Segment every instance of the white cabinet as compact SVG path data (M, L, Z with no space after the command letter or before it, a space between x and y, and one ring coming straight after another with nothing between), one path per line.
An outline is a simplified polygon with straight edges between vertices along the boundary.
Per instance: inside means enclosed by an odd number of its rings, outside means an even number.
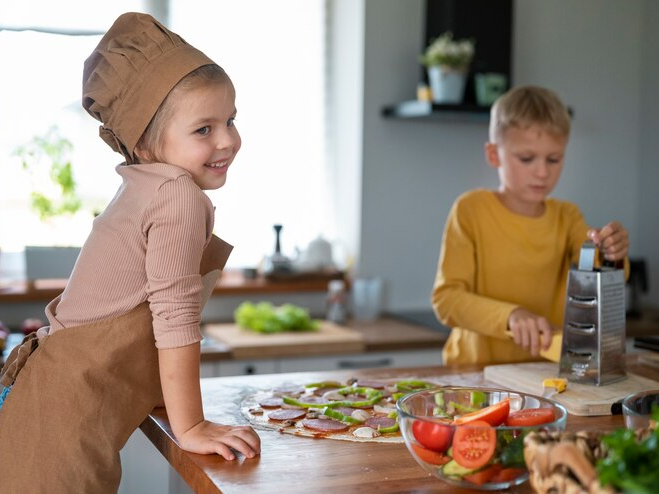
M271 359L247 360L221 360L213 362L203 362L201 366L201 378L220 377L240 375L312 371L360 369L382 367L411 367L435 365L441 365L441 349L431 349L429 350L416 350L360 353L356 354L326 355L310 357L294 357Z

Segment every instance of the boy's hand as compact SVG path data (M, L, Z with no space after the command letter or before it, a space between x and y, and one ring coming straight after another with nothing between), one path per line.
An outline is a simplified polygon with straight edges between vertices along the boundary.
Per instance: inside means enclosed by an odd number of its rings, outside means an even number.
M589 230L587 234L590 239L596 244L606 259L610 261L616 261L623 260L628 254L629 243L627 230L618 222L610 222L599 230L595 229Z
M532 356L539 356L540 347L543 350L548 350L551 344L553 328L549 321L545 318L522 308L517 308L511 312L508 321L508 327L512 333L515 343L531 353Z
M260 438L251 426L230 426L218 424L205 420L185 432L179 439L180 446L187 451L202 454L219 454L227 460L234 460L236 456L232 449L238 451L248 458L253 458L260 453Z

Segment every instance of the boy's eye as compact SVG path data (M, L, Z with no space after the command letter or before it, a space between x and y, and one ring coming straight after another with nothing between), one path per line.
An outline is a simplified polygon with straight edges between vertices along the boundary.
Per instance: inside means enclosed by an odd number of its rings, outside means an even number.
M561 162L560 158L549 158L548 157L547 162L551 164L557 164Z
M205 126L200 128L196 130L196 132L201 135L206 135L210 133L210 126Z
M522 163L531 163L534 159L534 157L530 156L520 156L519 158Z

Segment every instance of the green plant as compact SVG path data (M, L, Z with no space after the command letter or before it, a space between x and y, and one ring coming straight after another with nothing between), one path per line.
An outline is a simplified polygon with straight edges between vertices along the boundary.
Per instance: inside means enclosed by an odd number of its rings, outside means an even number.
M455 69L464 69L470 64L475 52L475 41L470 39L454 40L452 32L446 32L437 38L433 39L419 59L422 64L427 67L434 66L446 66Z
M76 191L76 184L69 156L73 149L72 142L61 136L57 127L53 126L45 134L35 136L27 143L17 148L13 154L21 159L23 169L30 174L32 183L31 206L42 221L63 214L75 214L81 207L81 201ZM46 171L51 182L50 186L42 184L42 176Z

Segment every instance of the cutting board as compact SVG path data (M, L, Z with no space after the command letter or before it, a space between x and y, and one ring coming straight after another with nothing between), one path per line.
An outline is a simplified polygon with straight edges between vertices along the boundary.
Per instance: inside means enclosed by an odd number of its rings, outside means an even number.
M208 336L229 346L235 358L264 358L288 356L305 356L322 354L363 352L365 348L362 335L354 330L335 324L329 321L320 321L318 331L290 332L267 334L259 333L244 329L235 324L209 324L205 326L205 332Z
M556 394L550 398L564 405L570 414L583 416L606 415L612 415L611 405L629 394L648 389L659 389L659 382L640 376L628 373L626 379L606 385L600 386L588 385L568 382L567 389L562 393ZM484 370L484 376L486 380L509 389L542 396L543 391L542 382L544 378L558 377L558 364L553 362L535 362L527 363L487 366Z

